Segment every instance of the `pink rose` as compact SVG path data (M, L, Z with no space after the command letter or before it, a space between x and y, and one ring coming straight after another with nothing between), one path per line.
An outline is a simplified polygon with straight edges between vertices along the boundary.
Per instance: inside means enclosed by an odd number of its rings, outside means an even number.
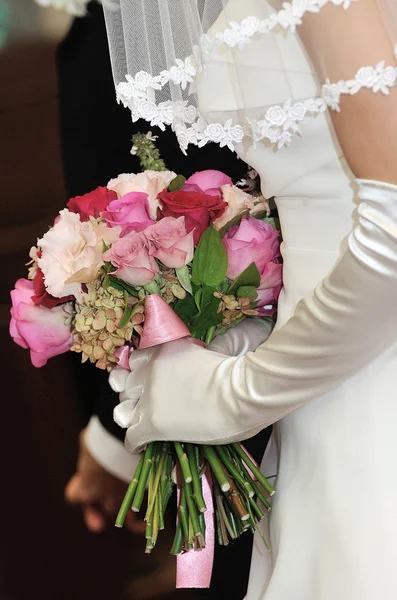
M206 170L196 173L186 180L182 191L197 192L203 192L209 195L221 196L221 187L227 185L232 185L232 179L228 176L221 172L216 170Z
M104 260L111 262L118 269L111 274L118 277L132 286L144 286L151 282L155 276L159 272L159 268L155 260L149 253L149 245L146 239L142 233L131 232L113 244L111 248L103 255Z
M178 218L170 217L166 217L156 223L144 231L145 237L151 242L150 255L156 258L168 268L180 268L186 265L192 261L194 252L194 232L187 233L185 223L185 217L182 216Z
M122 228L121 235L123 236L131 232L139 232L147 228L153 221L150 216L148 197L146 193L131 192L122 197L120 200L114 200L108 205L107 210L103 212L102 217L107 223L111 227L118 225Z
M228 267L227 276L231 279L236 279L252 262L256 263L259 273L263 272L266 265L274 259L279 253L278 232L274 230L272 226L255 218L252 217L248 218L243 218L240 224L231 228L222 240L228 256Z
M167 188L172 181L177 175L171 171L155 171L147 170L138 174L121 174L116 179L112 179L107 185L108 189L115 191L120 198L131 192L138 192L147 194L150 210L150 217L154 220L156 219L157 209L159 204L157 198L158 194Z
M255 308L261 316L267 316L273 314L274 310L274 305L277 303L278 297L282 288L282 264L271 262L266 265L261 277L260 286L257 291L258 295L256 307Z
M72 304L68 303L51 309L35 305L32 299L34 292L34 283L25 279L19 279L15 285L15 289L11 291L12 306L11 311L10 334L16 343L23 348L30 349L31 360L34 366L39 367L44 366L49 358L67 352L72 345L71 323Z

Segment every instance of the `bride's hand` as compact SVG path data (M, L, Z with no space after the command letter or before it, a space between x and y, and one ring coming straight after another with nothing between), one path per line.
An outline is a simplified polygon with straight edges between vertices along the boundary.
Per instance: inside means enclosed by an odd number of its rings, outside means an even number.
M127 429L126 444L129 449L136 451L150 441L159 440L188 440L193 441L192 436L201 441L212 440L214 430L219 431L222 427L222 416L205 403L205 395L201 397L202 402L197 402L193 397L189 373L194 369L194 375L200 376L200 372L207 373L216 368L224 361L228 362L237 359L228 357L240 357L255 349L269 337L272 329L271 322L258 319L247 319L224 334L216 337L207 350L185 340L180 340L159 346L149 350L136 351L131 355L130 362L131 373L116 368L112 373L109 381L114 390L120 393L120 403L116 408L114 414L115 421L122 427ZM178 388L186 376L183 406L179 406L173 391L173 382L178 382ZM190 424L194 432L187 430Z

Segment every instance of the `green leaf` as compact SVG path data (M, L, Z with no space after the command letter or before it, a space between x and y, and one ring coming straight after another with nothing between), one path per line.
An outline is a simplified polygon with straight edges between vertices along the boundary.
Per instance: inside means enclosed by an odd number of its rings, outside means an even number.
M227 254L219 234L211 225L203 234L196 249L192 265L192 281L197 285L206 285L213 289L220 285L225 280L228 264Z
M177 301L174 307L175 312L188 327L190 332L192 331L192 318L197 315L198 311L193 297L189 295L185 299Z
M230 229L230 228L234 226L239 225L243 217L249 217L250 213L250 211L249 210L245 210L234 217L223 226L223 227L218 231L222 239Z
M256 300L258 296L256 287L251 286L240 286L237 290L236 296L239 298L247 298L251 300L252 301Z
M221 323L223 319L223 314L217 312L221 301L212 295L211 296L198 314L191 319L192 328L191 332L193 337L199 338L203 337L208 329Z
M181 175L177 175L171 182L168 187L168 191L171 192L179 191L183 188L185 181L185 177Z
M120 322L119 327L121 328L125 327L128 323L131 317L133 311L133 307L126 305L123 315Z
M238 289L243 286L248 286L258 288L260 284L260 275L257 267L255 263L251 263L232 283L227 293L234 295Z
M189 270L187 266L183 266L185 267L178 268L176 269L176 273L178 280L180 284L189 294L193 294L190 278Z
M203 291L201 287L200 287L195 291L194 298L195 302L198 312L201 308L201 300Z
M138 292L131 286L122 280L112 276L109 276L109 285L114 288L118 290L123 292L126 291L131 295L135 297L138 297Z

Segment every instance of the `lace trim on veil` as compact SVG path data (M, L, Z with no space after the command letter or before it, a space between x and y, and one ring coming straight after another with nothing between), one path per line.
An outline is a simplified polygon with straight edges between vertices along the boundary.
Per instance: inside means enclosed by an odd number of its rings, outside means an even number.
M202 36L199 45L194 47L193 54L182 60L178 58L172 67L154 76L145 71L140 71L133 77L127 74L124 81L119 83L116 88L118 101L131 110L133 122L142 118L164 130L167 125L171 125L184 152L190 143L201 147L211 141L223 146L228 146L232 150L247 135L255 143L261 140L266 140L277 149L287 146L292 142L293 136L301 134L299 123L307 117L314 117L330 108L338 112L341 94L353 95L364 88L387 95L397 80L397 68L386 65L384 60L374 66L365 66L358 70L352 80L333 83L327 81L323 86L321 96L298 101L289 98L283 105L274 105L269 108L260 120L247 120L245 127L230 120L223 124L209 124L200 114L197 108L184 100L160 102L156 104L155 94L169 84L180 87L183 92L193 82L196 75L204 70L214 52L218 51L223 45L241 50L258 34L267 34L274 30L294 32L297 26L301 24L304 13L317 13L328 3L348 9L355 0L294 0L283 4L283 9L263 20L250 16L238 23L232 21L227 29L211 37L207 34ZM397 45L394 51L397 57Z

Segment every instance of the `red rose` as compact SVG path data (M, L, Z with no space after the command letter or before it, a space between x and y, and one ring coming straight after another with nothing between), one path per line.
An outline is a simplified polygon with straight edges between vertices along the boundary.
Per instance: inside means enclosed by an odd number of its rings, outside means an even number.
M34 282L34 295L32 296L32 300L34 304L45 307L51 309L58 305L74 300L74 296L69 296L61 298L56 298L49 294L46 290L44 283L44 276L42 270L38 267Z
M220 217L226 209L227 205L220 196L213 196L200 192L189 192L181 190L182 191L170 192L164 191L159 194L160 207L158 210L158 218L169 217L176 217L185 216L185 225L188 233L194 230L194 243L197 244L202 234L208 227L210 222Z
M99 187L92 191L82 196L78 196L69 200L67 206L70 211L79 214L81 221L88 221L90 216L98 218L102 212L106 209L109 203L117 198L117 193L112 190L109 190L105 187Z

